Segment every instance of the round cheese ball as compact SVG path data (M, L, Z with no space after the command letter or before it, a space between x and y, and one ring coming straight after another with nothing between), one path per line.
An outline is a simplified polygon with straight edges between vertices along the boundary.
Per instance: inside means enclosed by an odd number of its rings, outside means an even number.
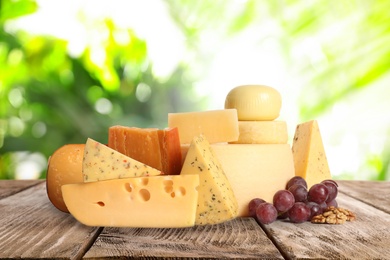
M62 195L61 186L65 184L70 184L74 183L83 182L82 168L82 164L85 144L68 144L61 147L55 151L49 159L47 172L46 181L47 192L49 199L56 208L64 212L69 212L64 202Z
M262 85L243 85L234 88L229 92L225 100L225 109L230 109L234 108L237 109L238 117L238 121L270 121L274 120L279 117L280 112L282 103L281 95L277 90L271 87Z

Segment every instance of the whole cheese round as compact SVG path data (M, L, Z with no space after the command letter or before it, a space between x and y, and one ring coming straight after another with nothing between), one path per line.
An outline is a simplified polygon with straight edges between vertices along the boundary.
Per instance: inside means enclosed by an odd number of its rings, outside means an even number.
M239 136L238 140L233 142L228 142L235 144L285 144L288 142L288 138L287 123L284 121L275 120L273 121L239 121Z
M69 212L64 202L62 195L61 186L65 184L71 184L81 182L83 182L82 168L82 164L85 144L68 144L61 147L55 151L49 159L47 172L46 181L47 192L49 199L56 208L64 212Z
M280 93L275 89L271 87L262 85L243 85L234 88L229 92L225 100L225 109L230 109L234 108L237 109L238 120L245 121L271 121L279 117L282 101Z

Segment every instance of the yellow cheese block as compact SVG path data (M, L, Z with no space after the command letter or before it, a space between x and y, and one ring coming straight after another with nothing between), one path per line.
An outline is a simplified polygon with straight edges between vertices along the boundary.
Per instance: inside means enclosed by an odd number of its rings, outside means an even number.
M199 175L160 175L162 176L140 177L110 180L88 183L68 184L62 186L62 192L65 203L70 213L80 222L89 226L134 227L151 227L155 228L176 227L189 227L194 225L195 220L198 196L197 188L199 184Z
M91 182L112 179L133 177L146 176L152 176L161 175L162 172L147 165L122 154L113 149L88 137L85 147L82 168L84 182Z
M285 121L239 121L239 137L237 141L229 143L244 144L286 144L288 140L288 136L287 125Z
M239 135L237 112L237 109L225 109L221 110L215 110L198 112L176 113L168 113L168 126L172 128L177 127L179 131L180 140L181 144L190 144L195 136L202 134L206 137L209 143L228 142L237 140Z
M248 216L248 205L251 199L258 197L272 203L273 196L278 190L285 189L286 184L294 175L294 164L290 145L286 144L212 144L211 146L217 158L220 162L227 177L232 187L238 202L238 216L244 217ZM185 156L188 150L188 146L184 145L182 147L183 156Z
M195 137L189 148L181 173L183 175L199 175L200 184L198 189L199 193L198 204L195 223L198 225L214 224L229 220L237 216L237 201L229 181L224 172L222 167L205 137L201 135L202 136Z
M282 103L282 99L280 93L275 89L271 87L262 85L243 85L234 88L230 91L226 97L225 102L225 109L229 109L233 108L237 109L238 115L238 120L243 121L254 121L259 120L270 121L274 120L279 117L280 112Z
M323 180L327 179L331 179L331 175L327 159L318 124L316 120L313 120L297 125L293 141L292 150L294 159L295 171L296 175L303 177L306 181L309 189L313 185L319 183Z

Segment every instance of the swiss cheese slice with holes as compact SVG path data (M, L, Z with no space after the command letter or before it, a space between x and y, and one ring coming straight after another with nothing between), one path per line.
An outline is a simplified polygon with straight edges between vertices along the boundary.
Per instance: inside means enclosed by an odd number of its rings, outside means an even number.
M72 184L62 185L62 192L67 209L79 222L89 226L128 227L176 228L193 226L195 223L198 195L199 175L162 175L160 176L140 177L121 179L108 180L96 182Z

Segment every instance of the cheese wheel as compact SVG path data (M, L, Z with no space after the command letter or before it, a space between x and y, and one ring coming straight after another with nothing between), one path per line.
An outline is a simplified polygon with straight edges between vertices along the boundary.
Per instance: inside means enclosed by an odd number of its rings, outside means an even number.
M243 85L234 88L229 92L225 100L225 109L230 109L234 108L237 109L238 120L243 121L270 121L274 120L279 117L282 101L280 93L275 89L271 87L262 85Z
M239 121L239 137L237 141L229 143L236 144L286 144L288 140L288 136L287 125L285 121L280 121L274 120L276 121Z
M67 144L57 149L52 155L49 159L47 172L46 181L47 192L49 199L56 208L64 212L69 212L64 202L61 189L61 186L65 184L71 184L81 182L83 182L82 168L82 164L85 144Z

